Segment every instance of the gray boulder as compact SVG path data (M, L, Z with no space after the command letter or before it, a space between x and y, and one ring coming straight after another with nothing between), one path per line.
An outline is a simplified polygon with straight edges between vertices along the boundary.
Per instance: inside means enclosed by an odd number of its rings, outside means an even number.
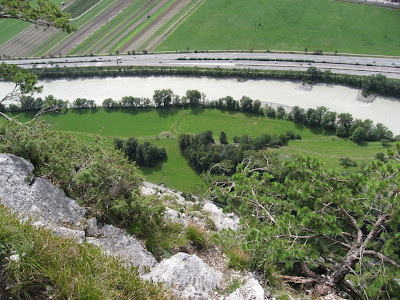
M98 227L96 218L93 217L93 218L88 219L86 222L86 232L87 236L92 237L97 237L99 234L99 229Z
M55 235L68 238L72 238L76 240L80 243L84 243L86 239L84 230L78 230L69 228L51 223L47 223L43 221L37 221L32 224L32 226L37 227L43 228L47 230L52 232Z
M34 177L33 172L34 168L32 164L21 158L10 154L0 154L0 195L1 203L12 210L21 213L29 215L35 218L42 219L60 224L64 223L76 226L80 226L83 221L86 210L78 205L75 201L67 197L63 191L44 179Z
M195 255L191 255L181 252L168 259L164 260L148 274L143 277L146 279L150 279L156 282L164 282L171 286L178 297L194 299L208 299L210 291L219 288L222 277L222 273L210 267L201 259Z
M110 225L106 225L98 230L98 238L87 237L86 241L99 247L104 250L107 254L115 256L126 262L139 267L139 271L143 273L145 271L155 266L157 262L150 252L147 251L138 240L130 236L123 230Z
M226 298L226 300L264 300L265 298L265 294L264 290L257 280L253 278L251 278L251 279L247 281L245 285L237 289Z
M223 229L227 229L238 230L240 221L239 217L232 213L224 213L221 208L217 207L216 205L209 201L206 201L203 207L204 210L210 213L210 217L214 223L217 229L217 230L221 231Z
M173 222L180 223L184 225L185 226L187 226L188 222L185 217L186 217L184 213L179 213L179 212L168 207L166 207L166 210L164 215L165 217Z

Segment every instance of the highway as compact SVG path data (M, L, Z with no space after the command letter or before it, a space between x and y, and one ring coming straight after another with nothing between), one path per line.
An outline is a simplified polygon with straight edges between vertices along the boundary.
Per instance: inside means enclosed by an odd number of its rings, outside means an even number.
M349 74L356 75L365 75L382 74L389 78L400 79L400 58L395 58L329 55L296 54L276 53L261 53L221 52L219 53L191 53L131 55L107 56L65 57L60 58L42 59L2 60L6 63L12 64L16 64L23 68L52 68L58 66L62 68L67 67L110 66L147 66L152 67L156 66L173 67L223 68L234 69L286 70L304 71L313 65L322 71L329 70L333 73Z

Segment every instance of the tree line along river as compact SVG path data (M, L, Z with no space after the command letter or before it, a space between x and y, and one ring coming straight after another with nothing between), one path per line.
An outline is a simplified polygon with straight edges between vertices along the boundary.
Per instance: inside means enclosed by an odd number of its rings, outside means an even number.
M289 106L297 105L303 108L315 108L319 106L324 106L338 113L347 112L360 119L370 119L376 123L383 123L396 135L400 134L400 99L379 96L371 103L365 103L356 100L358 93L357 89L342 86L326 84L315 84L310 91L299 88L301 83L279 80L248 80L244 81L233 79L219 79L199 77L176 77L161 76L157 77L128 77L106 78L46 80L38 82L43 86L43 92L34 96L43 97L50 94L57 98L72 101L79 97L93 100L100 105L106 97L118 100L125 96L145 97L152 98L155 90L162 89L171 89L176 94L182 96L190 89L195 89L206 94L207 100L215 100L222 97L231 96L238 101L243 96L247 96L255 100ZM0 82L0 98L4 97L13 87L12 83Z

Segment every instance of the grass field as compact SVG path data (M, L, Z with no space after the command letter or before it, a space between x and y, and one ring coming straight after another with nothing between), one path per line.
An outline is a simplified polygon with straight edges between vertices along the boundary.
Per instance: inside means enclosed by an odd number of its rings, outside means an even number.
M0 19L0 45L5 42L7 41L31 25L30 23L18 20L8 19ZM62 0L51 0L49 1L58 5L61 5Z
M71 16L72 18L76 18L78 17L95 5L101 0L79 0L68 6L65 10L65 12L68 12Z
M329 133L299 125L286 120L278 120L256 115L207 109L187 110L155 110L151 109L131 110L110 110L99 109L95 110L86 110L68 111L61 114L47 114L43 118L57 130L68 131L87 142L92 142L99 133L102 137L101 141L105 147L112 147L114 137L125 139L129 137L135 137L143 141L145 140L166 148L168 157L164 163L153 168L141 168L141 172L147 180L158 184L163 183L172 188L183 191L191 192L193 187L204 191L205 187L199 175L191 169L179 151L177 140L179 133L198 133L208 130L212 130L217 141L221 131L225 131L230 143L235 135L239 136L245 134L255 137L265 133L284 133L289 130L301 135L303 140L290 141L287 147L269 150L288 156L297 155L311 155L323 160L328 167L339 167L346 170L339 165L339 157L350 157L358 163L358 168L350 167L346 171L355 171L364 163L368 163L379 152L385 152L385 148L379 143L371 143L361 146L347 140L341 139ZM21 120L32 118L32 114L27 113L20 116ZM163 132L170 132L172 137L166 138Z
M255 0L251 1L231 0L207 0L186 19L156 50L186 50L188 46L190 50L203 50L208 49L217 50L251 49L276 50L294 50L303 51L307 47L309 52L320 48L324 51L332 51L356 53L400 55L400 10L398 10L325 0L310 0L306 1L290 0Z

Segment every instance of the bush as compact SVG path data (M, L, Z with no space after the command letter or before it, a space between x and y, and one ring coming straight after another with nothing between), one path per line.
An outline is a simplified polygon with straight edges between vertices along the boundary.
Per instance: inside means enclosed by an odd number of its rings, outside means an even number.
M139 231L144 234L148 231L155 228L154 221L159 222L160 206L140 195L139 189L143 180L137 171L136 165L128 161L120 151L103 147L97 143L86 144L72 135L66 133L53 131L50 126L40 122L33 122L27 125L20 125L14 122L5 122L0 125L0 152L11 153L24 158L31 162L35 167L35 176L47 179L65 191L68 196L75 199L82 204L88 207L93 214L98 214L105 220L109 221L108 217L120 224L123 219L123 226L129 227L139 221L141 226ZM148 208L144 207L143 203L149 204Z
M379 160L383 162L385 162L385 154L382 152L380 152L375 155L375 159Z
M229 249L226 249L226 253L229 258L229 267L231 267L237 270L244 270L249 268L250 259L250 255L249 254L238 247L233 247Z
M186 236L188 240L190 240L195 247L200 250L206 247L208 243L207 238L206 232L202 230L198 227L196 225L190 224L189 224L186 229Z

